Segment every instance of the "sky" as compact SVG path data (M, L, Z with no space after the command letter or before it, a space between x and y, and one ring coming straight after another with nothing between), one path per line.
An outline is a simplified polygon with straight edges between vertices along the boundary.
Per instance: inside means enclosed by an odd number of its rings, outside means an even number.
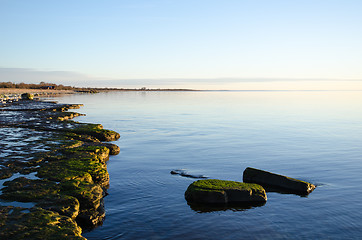
M59 83L77 86L155 87L172 88L233 89L362 89L362 1L358 0L177 0L64 0L60 1L38 0L0 0L0 81L27 82L36 83L42 81Z

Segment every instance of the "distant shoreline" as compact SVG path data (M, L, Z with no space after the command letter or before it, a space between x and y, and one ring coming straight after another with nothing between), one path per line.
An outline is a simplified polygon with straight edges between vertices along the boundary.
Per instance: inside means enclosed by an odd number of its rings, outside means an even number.
M186 89L142 89L144 88L139 89L135 89L113 88L75 88L71 90L48 89L41 89L19 88L0 88L0 95L9 94L17 94L28 93L44 95L63 94L85 93L95 93L99 92L118 91L200 91L202 90Z
M0 88L0 94L15 94L30 93L34 93L47 94L45 93L52 94L68 94L75 93L75 91L73 90L59 90L41 89L29 89L11 88Z

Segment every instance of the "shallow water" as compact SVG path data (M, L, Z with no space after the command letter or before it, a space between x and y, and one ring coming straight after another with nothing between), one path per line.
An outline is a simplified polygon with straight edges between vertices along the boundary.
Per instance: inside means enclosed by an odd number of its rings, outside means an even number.
M313 91L246 91L242 92L122 92L67 96L57 100L66 103L82 103L86 106L76 111L88 114L75 120L79 121L101 123L107 128L119 132L122 138L116 142L121 148L121 153L111 158L108 164L110 179L109 195L105 198L106 216L103 226L83 235L89 239L359 239L362 235L362 223L360 217L362 210L362 92L356 91L343 92ZM184 199L184 192L195 179L171 175L170 170L185 169L190 173L198 174L220 179L242 181L242 171L249 166L266 170L312 182L319 186L308 197L268 192L268 202L263 206L246 209L233 208L208 210L192 209Z

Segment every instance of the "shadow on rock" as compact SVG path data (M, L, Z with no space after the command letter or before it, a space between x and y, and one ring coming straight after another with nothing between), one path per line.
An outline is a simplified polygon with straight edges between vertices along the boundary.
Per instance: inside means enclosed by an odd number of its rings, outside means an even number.
M283 188L279 188L274 186L268 185L262 184L264 185L262 185L267 193L272 192L282 194L290 194L302 197L308 197L309 193L307 193L295 192L295 191Z
M221 211L233 211L235 212L244 211L258 207L264 206L266 202L252 202L238 203L218 204L207 204L193 203L187 202L187 203L192 210L198 213L207 213Z

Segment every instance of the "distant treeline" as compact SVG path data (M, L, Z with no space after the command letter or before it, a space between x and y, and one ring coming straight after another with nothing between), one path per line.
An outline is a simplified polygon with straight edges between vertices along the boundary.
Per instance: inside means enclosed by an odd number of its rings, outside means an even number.
M9 88L28 89L49 89L68 90L73 90L77 89L71 86L57 85L58 84L48 83L42 82L38 84L32 84L20 83L4 82L0 82L0 88Z
M193 91L195 90L187 89L149 89L145 87L132 89L124 88L106 88L108 87L102 88L84 88L60 85L55 84L53 83L49 83L41 82L38 84L15 83L10 82L0 82L0 88L7 88L28 89L46 89L67 90L71 90L81 92L88 92L109 91Z

